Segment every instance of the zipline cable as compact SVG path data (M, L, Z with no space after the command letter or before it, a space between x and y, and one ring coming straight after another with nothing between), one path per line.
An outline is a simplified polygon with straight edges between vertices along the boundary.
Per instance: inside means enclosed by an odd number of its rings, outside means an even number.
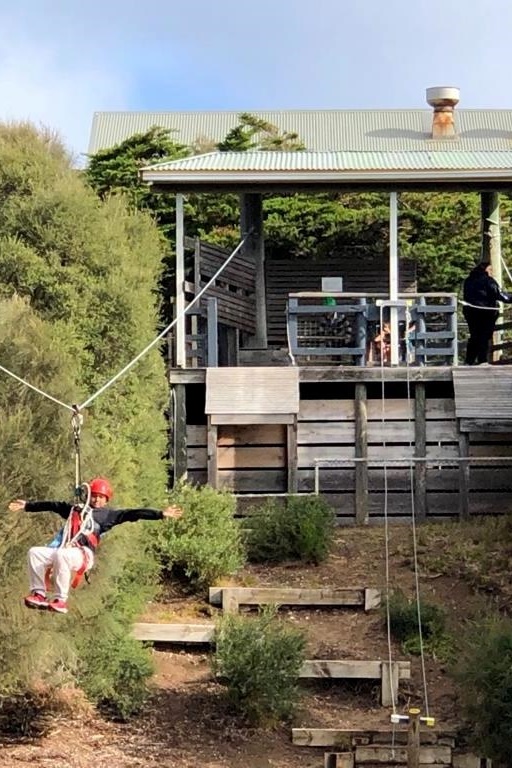
M253 232L253 228L245 234L243 238L226 260L212 277L186 307L184 311L177 315L175 319L164 328L162 332L114 376L92 395L80 405L69 405L40 389L1 365L0 370L20 383L36 392L42 396L63 407L70 411L74 414L74 418L78 416L82 410L89 406L98 396L102 394L120 378L126 373L169 332L194 304L196 304L205 293L234 258L243 246L249 237Z
M98 396L102 394L120 378L127 372L149 351L160 341L164 338L167 334L195 303L196 304L236 255L243 246L253 230L249 230L238 245L226 260L212 277L192 300L181 314L177 315L175 319L168 325L164 328L162 332L122 369L99 389L79 406L79 410L82 410L90 405Z
M14 373L6 368L0 364L0 370L6 374L37 393L57 404L69 410L74 413L76 408L67 404L58 399L39 388L33 385L24 379L18 376Z

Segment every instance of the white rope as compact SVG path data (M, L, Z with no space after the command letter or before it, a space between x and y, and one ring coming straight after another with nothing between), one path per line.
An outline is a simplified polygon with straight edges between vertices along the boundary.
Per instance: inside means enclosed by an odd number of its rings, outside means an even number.
M512 305L507 305L507 304L503 307L491 307L475 305L460 299L458 301L460 305L486 311L498 312L502 309L507 308Z
M393 680L391 627L390 604L390 582L389 551L389 532L388 509L388 487L387 466L385 461L383 465L384 471L384 520L385 542L385 582L386 604L386 614L388 657L389 688L391 692L393 714L396 714L396 704L394 692ZM380 361L381 383L381 409L382 441L384 452L386 447L385 426L385 390L384 367L384 347L383 304L380 307Z
M0 370L27 387L46 398L59 405L73 412L75 409L71 406L63 402L39 388L31 384L27 381L6 368L0 364Z
M412 459L409 464L411 507L412 533L416 599L418 627L418 633L420 645L420 652L426 716L429 717L429 705L423 637L421 614L420 589L419 580L419 572L417 548L416 521L415 491L413 462ZM409 429L409 440L410 456L412 457L413 446L412 433L412 422L411 415L412 405L410 375L409 358L407 354L406 359L406 378L407 400L408 419ZM408 311L406 308L406 324L408 319Z
M168 325L163 330L155 339L151 342L122 369L99 389L78 407L81 410L89 406L98 396L102 394L127 372L169 332L194 304L196 304L236 255L245 243L247 239L251 234L251 230L244 237L228 258L212 277L192 300L185 309Z
M252 234L252 229L244 237L234 250L209 281L205 285L182 312L151 342L114 376L92 395L80 405L75 405L71 406L54 397L20 377L0 364L0 370L27 387L31 389L44 397L76 414L91 404L98 396L102 394L120 378L126 373L148 352L165 336L193 305L197 303L204 294L233 259L245 243L248 237Z

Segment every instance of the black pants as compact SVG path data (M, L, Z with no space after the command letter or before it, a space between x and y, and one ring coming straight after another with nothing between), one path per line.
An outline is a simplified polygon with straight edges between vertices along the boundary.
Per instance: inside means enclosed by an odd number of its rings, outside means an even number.
M468 325L469 331L465 362L468 365L478 364L488 362L489 345L491 340L498 315L498 311L494 312L489 309L481 309L465 306L463 309L463 314Z

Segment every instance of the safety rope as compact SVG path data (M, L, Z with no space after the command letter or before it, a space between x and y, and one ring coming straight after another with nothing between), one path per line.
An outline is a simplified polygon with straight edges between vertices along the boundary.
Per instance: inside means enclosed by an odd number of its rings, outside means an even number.
M412 409L411 384L410 377L409 355L406 353L406 380L407 402L409 434L409 442L410 458L409 467L411 510L413 553L416 600L418 629L424 698L426 716L429 717L429 704L423 635L421 612L421 603L419 577L416 520L415 489L414 476L414 463L412 459L413 446ZM408 328L409 310L406 306L406 326Z
M384 489L384 523L385 545L385 582L386 616L388 656L389 689L391 692L393 715L396 713L396 704L394 692L392 666L393 656L392 651L391 628L390 603L389 529L388 510L388 481L386 460L384 459L383 469ZM386 451L385 414L385 389L384 366L384 342L383 305L380 305L380 357L381 391L381 411L382 441L384 456Z
M418 630L424 697L426 716L429 717L429 705L424 646L421 618L421 608L417 540L413 460L412 459L412 423L411 414L412 406L409 355L406 348L406 379L407 401L409 433L409 467L413 552ZM396 705L392 680L392 658L391 621L389 601L390 593L390 575L388 491L387 463L385 459L383 464L384 480L384 522L385 544L385 580L387 639L388 646L389 686L392 693L392 701L393 715L396 715ZM386 405L384 369L384 351L383 312L385 301L380 306L380 323L381 331L380 354L381 402L382 443L385 454L386 447L385 416ZM410 324L410 313L408 304L405 304L405 314L406 330ZM393 724L392 737L392 750L394 750L395 738L395 730Z

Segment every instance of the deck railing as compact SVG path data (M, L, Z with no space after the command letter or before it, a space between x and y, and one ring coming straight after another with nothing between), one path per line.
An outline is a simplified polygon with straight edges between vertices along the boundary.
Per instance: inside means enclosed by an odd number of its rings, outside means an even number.
M384 294L341 293L304 292L289 294L287 313L287 324L290 355L300 364L341 363L363 366L379 363L388 364L393 357L390 353L391 337L386 305L388 297ZM457 299L455 294L447 293L399 294L397 313L399 331L397 335L399 349L396 358L402 363L421 365L457 365Z

